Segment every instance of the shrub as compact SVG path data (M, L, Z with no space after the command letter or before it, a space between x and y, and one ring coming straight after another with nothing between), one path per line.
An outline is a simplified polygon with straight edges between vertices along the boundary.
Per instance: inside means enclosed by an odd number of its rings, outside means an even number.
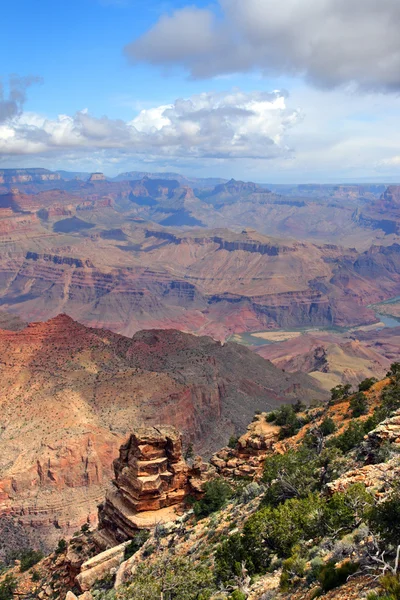
M343 534L344 531L351 531L363 520L369 516L374 500L372 495L368 492L363 484L353 484L344 492L339 492L335 494L326 502L324 512L324 522L326 526L326 530L334 537L336 532Z
M351 422L345 431L341 434L329 441L330 445L334 446L340 449L344 454L348 452L360 444L362 441L366 432L364 424L360 422Z
M267 413L265 418L267 422L274 422L276 419L276 414L273 410L272 412Z
M166 556L160 558L151 564L145 563L140 563L135 572L135 576L131 584L118 590L118 597L122 600L158 600L162 598L169 600L175 599L184 600L208 600L216 590L212 570L205 564L194 564L189 559Z
M294 435L298 432L301 427L303 423L297 416L293 406L289 405L284 405L275 412L276 416L275 421L276 425L281 426L280 439L284 439L290 437Z
M397 381L400 379L400 363L398 362L394 362L396 363L392 363L389 372L387 373L387 377L390 377L392 380Z
M351 391L351 386L350 384L347 384L343 385L338 385L331 389L331 402L333 402L347 398L350 395Z
M335 432L336 430L336 426L332 418L328 417L326 417L319 426L319 428L323 436L325 437Z
M17 587L17 581L13 575L7 574L4 580L0 584L0 600L13 600L14 593Z
M33 571L32 572L32 580L33 582L37 582L41 580L41 577L37 570L36 572L35 570Z
M263 481L268 487L263 503L266 504L276 505L290 498L306 496L317 488L319 474L316 454L307 448L302 448L298 451L290 450L283 455L277 454L267 458L264 464Z
M399 381L397 378L395 382L385 388L382 393L382 399L380 408L378 410L381 417L386 418L390 416L397 410L400 408L400 390Z
M61 554L65 552L67 548L67 543L65 539L60 539L58 543L58 545L55 551L57 555L58 554Z
M86 523L82 525L81 529L81 533L85 534L89 532L90 530L90 525L87 523Z
M380 445L370 450L368 454L369 464L378 464L386 462L390 459L394 450L393 446L390 442L386 440Z
M137 552L149 538L150 534L147 530L140 530L125 547L124 554L124 559L127 560Z
M234 449L235 449L238 443L239 438L236 436L232 436L229 438L228 447Z
M368 407L367 403L366 398L363 392L359 392L352 397L350 401L350 409L352 413L352 417L355 418L362 416L368 412Z
M335 562L331 560L322 567L318 576L318 579L324 592L326 592L342 585L346 582L349 576L355 573L358 569L358 563L354 563L349 561L344 563L339 567L336 567Z
M252 482L235 491L235 496L240 503L246 504L253 500L258 496L265 490L264 486L260 485L256 482Z
M203 498L199 501L194 503L193 509L195 514L199 519L207 516L213 512L219 510L232 495L232 488L226 481L221 478L216 478L205 483L203 487L204 491Z
M44 556L42 552L33 550L32 549L28 549L21 552L19 556L20 562L20 572L24 572L28 570L33 566L39 562Z
M362 381L358 386L359 393L360 392L367 391L378 381L377 378L373 377L369 378L367 378Z
M380 584L383 590L383 594L378 594L372 593L367 596L367 600L400 600L400 582L398 576L391 574L387 574L380 578Z
M215 556L215 573L217 581L226 584L231 581L234 581L234 578L240 576L242 563L243 562L251 575L255 572L254 566L248 555L247 551L243 543L243 539L240 533L233 534L217 548Z
M246 600L247 597L244 593L239 590L234 590L232 594L229 596L230 600Z
M324 501L315 494L311 494L303 499L292 499L274 508L269 506L263 508L250 517L244 526L242 543L248 554L248 558L252 563L256 572L264 572L269 565L272 555L276 554L283 559L291 556L293 547L304 540L316 537L323 533L322 526L323 507Z
M306 408L306 406L299 398L292 406L295 413L303 412Z
M306 560L297 554L295 554L284 561L282 567L282 571L280 579L280 587L283 591L287 591L295 581L296 578L301 578L305 575Z
M397 546L400 539L400 494L397 490L391 497L373 507L369 516L369 523L372 531L380 535L383 540L388 543Z
M186 461L192 460L194 457L194 451L193 444L191 443L189 443L184 453L184 457Z

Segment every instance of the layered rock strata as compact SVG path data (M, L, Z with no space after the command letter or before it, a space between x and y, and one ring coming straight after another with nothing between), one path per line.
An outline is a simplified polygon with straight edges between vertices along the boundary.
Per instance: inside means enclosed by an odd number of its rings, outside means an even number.
M191 478L200 475L190 468L182 456L182 438L175 428L167 426L160 427L139 428L132 433L127 443L121 446L119 458L114 461L115 478L112 487L108 490L105 501L99 508L99 530L96 536L96 541L100 547L112 547L131 538L141 529L153 528L157 525L175 520L182 508L185 498L196 490L197 485L191 486Z

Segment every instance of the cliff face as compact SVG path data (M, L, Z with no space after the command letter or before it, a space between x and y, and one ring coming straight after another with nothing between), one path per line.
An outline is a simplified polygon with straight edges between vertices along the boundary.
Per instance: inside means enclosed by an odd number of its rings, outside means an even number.
M0 365L2 377L2 394L0 402L2 417L0 472L0 515L16 520L52 547L62 535L71 535L85 521L96 522L96 506L103 497L106 484L111 477L112 463L125 436L137 425L173 425L183 431L186 445L190 439L197 450L207 455L227 441L230 435L243 429L256 410L309 395L320 397L320 392L307 376L284 374L266 361L245 348L232 344L221 345L210 338L193 336L175 331L142 331L131 339L103 330L88 329L64 315L45 323L35 323L19 331L0 331Z
M24 183L33 182L38 183L50 181L60 181L61 179L60 175L44 169L36 168L38 169L4 169L0 170L0 184L4 184Z
M97 544L104 548L116 545L130 539L141 529L151 529L157 524L173 521L183 509L183 502L186 496L194 493L190 479L194 474L184 460L182 454L182 438L178 431L171 427L160 426L156 428L140 428L132 433L127 443L120 448L119 458L114 461L115 478L112 486L107 492L106 499L99 509L99 524L96 539Z

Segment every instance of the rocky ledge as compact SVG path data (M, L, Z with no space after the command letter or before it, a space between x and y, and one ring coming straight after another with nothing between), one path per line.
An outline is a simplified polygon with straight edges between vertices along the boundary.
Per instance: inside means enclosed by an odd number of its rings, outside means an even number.
M160 427L138 428L132 433L127 443L121 446L119 457L114 462L115 478L103 504L99 508L99 527L96 536L96 544L102 549L113 547L130 539L141 529L150 529L159 524L174 521L182 512L185 498L190 495L195 496L200 493L202 481L208 478L209 466L203 465L201 459L196 461L193 468L188 465L182 455L182 437L175 428L168 426Z

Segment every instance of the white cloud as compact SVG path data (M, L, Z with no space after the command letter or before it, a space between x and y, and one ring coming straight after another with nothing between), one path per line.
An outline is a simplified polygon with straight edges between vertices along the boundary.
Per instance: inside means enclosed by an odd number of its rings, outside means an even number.
M400 1L393 0L219 0L220 15L210 9L202 9L190 6L161 17L152 28L125 48L126 55L132 62L143 61L166 67L180 66L187 69L193 77L204 78L228 73L245 72L258 69L269 75L301 76L320 87L330 88L351 83L360 89L392 91L400 90L400 37L398 33L400 18Z
M236 90L229 93L206 93L179 100L172 104L143 110L130 122L94 117L85 109L72 116L61 115L56 119L48 119L37 114L27 113L17 115L0 126L0 154L4 156L42 154L47 152L109 150L137 155L146 155L148 160L155 157L186 158L273 158L287 154L290 150L285 143L285 132L301 119L300 111L286 109L286 95L280 92L260 92L246 93Z

